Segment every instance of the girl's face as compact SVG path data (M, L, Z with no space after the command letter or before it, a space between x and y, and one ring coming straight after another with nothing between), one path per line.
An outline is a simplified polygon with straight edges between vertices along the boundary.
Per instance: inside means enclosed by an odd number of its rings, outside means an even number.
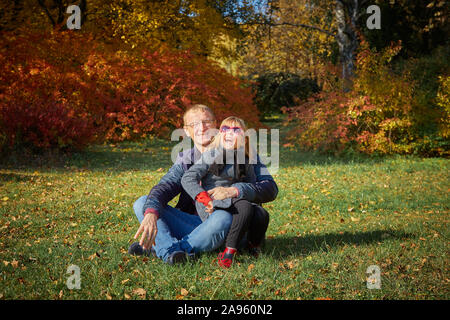
M242 127L237 124L232 124L234 125L221 125L220 130L222 138L222 144L225 149L235 149L239 147L242 143L244 138L244 131Z

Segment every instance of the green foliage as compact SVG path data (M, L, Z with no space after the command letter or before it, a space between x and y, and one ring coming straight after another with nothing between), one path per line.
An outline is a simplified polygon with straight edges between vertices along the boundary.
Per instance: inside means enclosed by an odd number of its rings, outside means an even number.
M319 91L319 87L315 81L311 79L304 79L297 75L286 73L269 73L258 76L254 86L256 93L256 104L260 112L265 115L269 115L273 113L279 113L282 107L291 107L298 103L307 99L310 95Z
M435 99L437 91L435 82L427 77L417 77L419 67L411 70L404 68L394 73L391 61L402 48L399 44L388 47L379 52L370 48L366 41L362 41L356 63L357 71L352 90L344 93L335 87L320 93L297 107L283 109L297 125L292 132L292 139L298 142L306 148L326 151L341 152L349 148L371 154L375 153L388 154L396 153L407 154L419 154L428 156L445 155L449 153L449 142L437 131L444 116L443 109L435 106ZM428 90L432 85L434 89L430 95ZM438 74L434 73L430 77L437 79ZM446 61L439 65L448 65ZM434 64L435 59L428 59ZM421 66L428 62L423 60ZM446 90L444 85L442 90Z
M367 29L366 24L366 19L368 16L364 11L360 21L359 26L365 37L370 44L370 47L380 50L388 46L392 42L402 41L402 50L398 55L404 58L419 57L427 54L439 45L444 45L448 40L449 27L448 22L449 11L450 7L448 1L442 0L398 0L394 1L376 0L369 3L379 5L381 13L381 29ZM366 10L366 7L362 7L361 10Z
M440 120L440 127L439 134L444 138L450 138L450 75L440 76L439 78L440 86L437 94L436 101L437 99L437 104L442 110L442 116Z

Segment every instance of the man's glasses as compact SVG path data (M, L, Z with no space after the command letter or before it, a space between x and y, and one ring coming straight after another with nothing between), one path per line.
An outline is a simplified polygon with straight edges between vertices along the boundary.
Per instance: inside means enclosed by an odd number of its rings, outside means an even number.
M231 127L227 126L223 126L220 128L220 132L225 133L231 131L232 131L236 134L240 134L242 132L242 128L238 127Z
M201 125L208 127L212 125L215 122L212 120L207 120L203 121L200 121L194 122L190 124L188 124L185 126L192 128L196 128L200 126Z

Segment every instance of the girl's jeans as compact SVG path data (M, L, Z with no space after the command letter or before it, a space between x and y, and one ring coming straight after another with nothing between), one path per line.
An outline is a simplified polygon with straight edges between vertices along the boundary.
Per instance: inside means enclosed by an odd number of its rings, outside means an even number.
M159 218L157 222L158 231L156 236L154 248L156 255L164 261L167 261L168 256L175 251L184 251L188 253L197 253L214 250L223 244L232 222L232 215L226 211L222 210L215 210L206 221L202 222L199 216L186 213L167 205L162 212L159 212ZM133 208L136 215L140 223L143 221L143 207L147 196L142 196L134 203Z

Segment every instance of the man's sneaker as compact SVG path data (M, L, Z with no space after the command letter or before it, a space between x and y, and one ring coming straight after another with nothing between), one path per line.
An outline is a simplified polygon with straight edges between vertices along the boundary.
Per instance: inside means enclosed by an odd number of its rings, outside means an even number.
M182 251L175 251L169 255L166 262L171 265L175 264L179 264L184 263L187 261L189 256L186 252Z
M261 248L265 246L265 239L264 237L260 244L256 245L253 245L249 240L248 244L247 249L250 255L251 255L255 258L258 258L262 251L262 249Z
M152 246L150 249L143 249L143 247L138 243L140 242L135 242L131 244L128 250L128 253L132 255L139 255L137 256L143 255L148 256L152 255L157 258L156 253Z
M259 246L255 246L255 247L249 245L248 250L249 254L253 256L254 258L258 258L261 253L261 248Z
M234 254L236 251L236 249L232 249L227 247L224 251L224 252L219 253L218 258L218 264L223 268L230 268L232 264Z
M261 253L261 247L264 246L265 242L265 239L263 239L263 241L258 245L254 245L250 242L248 242L248 246L247 249L250 255L251 255L255 258L258 258Z

